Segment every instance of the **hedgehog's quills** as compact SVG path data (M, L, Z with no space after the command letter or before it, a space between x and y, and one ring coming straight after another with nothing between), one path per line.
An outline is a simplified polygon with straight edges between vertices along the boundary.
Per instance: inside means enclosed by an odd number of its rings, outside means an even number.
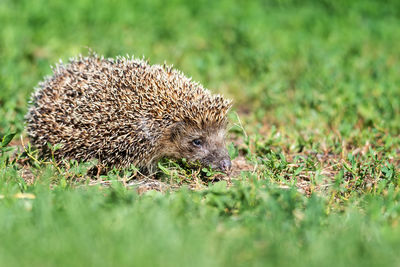
M93 55L71 59L68 64L59 64L53 70L53 75L40 83L31 99L32 104L26 116L28 134L32 144L41 151L43 157L50 156L48 145L61 144L61 148L53 152L57 161L63 158L81 161L97 159L102 166L122 168L134 165L143 169L150 169L161 157L184 158L190 161L199 161L202 165L226 171L230 168L231 164L225 145L226 115L232 103L219 95L213 95L199 84L186 77L180 72L168 66L150 65L145 61L132 58L118 57L112 60Z

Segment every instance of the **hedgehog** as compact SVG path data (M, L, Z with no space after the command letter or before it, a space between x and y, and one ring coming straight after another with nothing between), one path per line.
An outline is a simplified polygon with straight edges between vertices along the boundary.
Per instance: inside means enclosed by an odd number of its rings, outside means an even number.
M232 105L232 101L211 92L200 84L187 77L181 72L168 65L150 65L147 60L130 57L103 58L95 54L71 58L67 64L61 62L53 68L53 74L39 83L31 97L29 110L25 117L29 141L40 153L42 157L53 157L57 160L68 160L87 161L95 159L103 169L116 168L124 168L134 166L145 172L154 172L157 168L157 163L161 158L182 159L228 173L231 167L231 162L225 143L227 123L227 114ZM56 145L58 149L50 149Z

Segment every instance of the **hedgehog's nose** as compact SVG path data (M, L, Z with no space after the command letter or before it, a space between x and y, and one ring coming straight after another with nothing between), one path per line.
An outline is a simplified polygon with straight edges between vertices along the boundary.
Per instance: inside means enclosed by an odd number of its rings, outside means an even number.
M220 167L222 171L226 172L230 170L232 165L231 162L232 161L228 158L224 159L220 162Z

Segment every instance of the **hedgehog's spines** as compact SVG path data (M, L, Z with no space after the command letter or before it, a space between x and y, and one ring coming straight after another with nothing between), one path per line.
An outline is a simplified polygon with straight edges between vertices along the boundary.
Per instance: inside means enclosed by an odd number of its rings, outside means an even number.
M212 95L210 91L197 82L185 76L179 70L173 69L173 65L150 65L143 55L141 60L128 55L115 58L100 57L91 51L87 57L79 55L64 63L60 60L52 69L53 75L46 77L35 89L30 100L32 104L26 117L29 135L33 144L42 150L44 154L48 153L46 143L54 144L61 143L64 147L54 152L57 158L74 158L80 160L87 160L94 157L107 165L124 166L135 164L139 166L147 165L160 154L159 143L168 128L179 121L186 121L201 129L205 127L223 128L226 121L226 114L231 106L231 101L226 100L220 95Z

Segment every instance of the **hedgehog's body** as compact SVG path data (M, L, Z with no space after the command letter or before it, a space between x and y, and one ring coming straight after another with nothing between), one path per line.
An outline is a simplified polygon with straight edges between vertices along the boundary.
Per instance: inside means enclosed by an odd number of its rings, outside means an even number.
M141 167L149 167L162 157L186 158L193 161L198 160L203 164L225 169L230 162L225 149L223 133L226 126L226 115L231 103L218 95L213 95L199 84L192 81L179 72L169 67L155 65L151 66L145 61L127 58L105 59L93 56L71 60L68 64L57 66L53 75L41 83L32 97L32 105L27 115L27 130L31 141L45 156L50 154L48 145L61 144L61 148L53 152L57 159L64 158L68 159L85 160L96 159L105 166L126 167L132 164Z

